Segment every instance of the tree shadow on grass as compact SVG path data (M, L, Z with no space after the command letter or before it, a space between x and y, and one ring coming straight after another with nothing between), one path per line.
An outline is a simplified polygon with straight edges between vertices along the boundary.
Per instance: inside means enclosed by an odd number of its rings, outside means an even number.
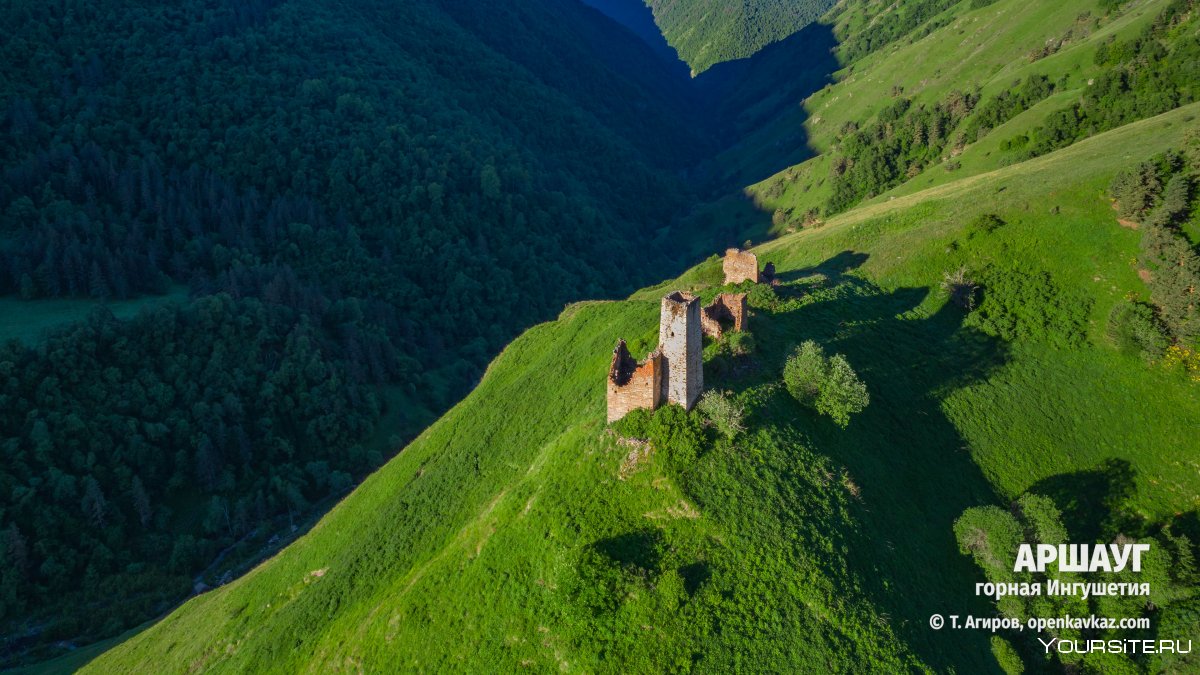
M796 124L785 127L789 132L782 135L776 134L772 144L759 142L754 161L720 176L719 184L740 187L756 183L784 169L802 162L815 154L802 122L807 115L802 106L807 97L833 81L832 74L841 67L833 51L838 42L831 25L812 23L785 38L765 47L751 57L717 64L694 79L694 85L725 132L725 147L736 151L746 139L770 126L773 121L790 114L796 115Z
M776 273L773 289L774 294L782 301L798 300L818 290L830 288L845 284L856 287L864 286L871 287L869 283L852 273L869 259L869 254L847 250L839 253L817 265L795 270L788 270Z
M1172 527L1178 532L1188 537L1198 549L1200 549L1200 511L1192 511L1187 513L1177 516L1172 523ZM1200 554L1200 550L1196 552Z
M959 553L952 529L953 522L969 507L1001 501L969 454L965 441L943 412L939 400L948 392L985 377L1008 360L1006 344L961 325L965 313L949 303L928 318L911 318L930 292L924 288L902 288L888 293L861 279L847 275L864 256L847 251L817 266L788 275L798 279L814 271L830 272L853 286L854 293L826 301L816 301L789 312L765 314L754 326L764 380L777 379L791 346L809 338L823 344L830 353L844 354L870 389L871 404L844 429L798 404L779 386L754 424L785 424L808 438L811 447L845 469L845 484L852 497L852 513L862 529L847 536L847 558L868 598L890 619L891 627L925 663L939 671L983 672L996 669L986 634L974 631L934 631L927 625L931 614L994 615L994 608L974 594L974 583L982 578L969 559Z
M1073 542L1109 542L1119 533L1134 534L1142 528L1140 521L1127 506L1136 493L1135 471L1129 462L1121 459L1109 459L1093 469L1057 475L1042 480L1030 487L1029 492L1050 497L1063 513L1063 518Z
M699 590L712 576L711 566L706 562L701 561L680 567L678 571L683 580L685 593L690 597L694 597Z
M642 529L596 541L593 545L596 550L612 562L622 567L632 566L652 572L658 571L662 555L663 537L660 531L652 529Z
M831 286L847 281L847 275L857 269L869 259L868 253L845 250L818 264L809 267L793 270L789 270L777 273L776 277L785 284L781 289L786 289L789 282L805 279L818 275L823 276Z

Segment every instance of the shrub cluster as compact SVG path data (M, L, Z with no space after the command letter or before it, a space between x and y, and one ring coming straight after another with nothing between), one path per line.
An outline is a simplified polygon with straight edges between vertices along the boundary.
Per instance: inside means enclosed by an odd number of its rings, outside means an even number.
M1055 635L1067 641L1087 638L1186 639L1196 636L1195 601L1187 599L1197 580L1192 541L1168 527L1147 530L1143 536L1131 537L1128 531L1102 534L1103 543L1151 543L1150 553L1142 559L1142 571L1094 575L1063 571L1053 564L1042 573L1013 570L1020 543L1032 541L1049 544L1079 542L1077 515L1064 510L1050 497L1027 492L1008 507L984 506L969 508L953 525L961 553L971 556L990 583L1045 583L1052 578L1062 583L1101 581L1151 583L1153 598L1115 595L1082 597L1078 595L1009 595L998 600L997 608L1003 615L1018 618L1073 615L1143 616L1152 610L1159 618L1154 629L1133 632L1103 629L1086 635L1073 628L1063 628ZM1061 667L1086 672L1183 672L1183 663L1173 661L1173 656L1144 669L1127 655L1096 651L1060 655ZM1042 662L1045 651L1031 636L1015 633L1012 643L993 641L993 650L1005 672L1023 672L1022 655L1029 666ZM1111 513L1123 505L1114 502L1099 509ZM1123 528L1143 529L1129 522Z
M1063 347L1081 344L1085 338L1092 300L1084 294L1061 287L1045 271L1029 272L1015 268L1002 269L992 266L981 271L980 278L983 287L982 300L964 323L988 334L1010 341L1021 339L1032 339Z
M1137 302L1123 302L1114 306L1109 315L1107 326L1107 338L1122 352L1141 355L1149 361L1156 361L1164 355L1169 344L1165 329L1152 306Z
M1091 83L1076 103L1051 115L1044 124L1033 130L1027 156L1038 156L1070 145L1080 140L1134 121L1156 115L1196 100L1197 63L1200 56L1200 40L1195 31L1197 0L1172 0L1138 36L1125 41L1102 44L1095 53L1095 64L1106 70Z
M832 162L833 192L825 208L829 214L846 210L862 199L876 195L916 175L925 167L941 161L943 149L952 141L951 133L974 109L979 97L975 92L952 91L941 101L933 105L914 105L908 98L900 98L880 112L875 122L842 138L840 153ZM956 147L962 144L962 137L952 140Z
M690 415L679 405L666 405L654 411L642 410L634 410L614 424L617 432L626 437L646 439L657 452L664 453L672 467L681 472L691 466L702 451L705 441L705 431L698 416Z
M1186 156L1178 152L1170 151L1119 173L1110 186L1110 195L1115 200L1122 216L1141 220L1142 231L1140 263L1149 274L1148 282L1152 302L1167 334L1179 342L1192 344L1200 337L1200 257L1180 227L1193 216L1194 169Z
M732 396L725 392L710 390L703 394L698 404L698 409L705 417L722 435L731 440L744 430L745 407L737 402Z
M848 426L850 416L864 410L869 402L869 394L865 385L859 378L844 356L837 354L828 357L821 346L812 340L806 341L796 348L785 364L783 379L789 393L802 404L830 417L842 428Z
M942 291L946 294L951 302L968 311L974 310L977 285L971 277L969 272L965 266L961 266L952 272L945 272L941 286Z

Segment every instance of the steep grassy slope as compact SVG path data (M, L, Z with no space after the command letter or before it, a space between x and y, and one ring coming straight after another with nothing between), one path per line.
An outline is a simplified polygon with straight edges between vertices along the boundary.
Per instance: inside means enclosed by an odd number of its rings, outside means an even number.
M1150 372L1140 360L1111 353L1103 332L1110 307L1128 296L1146 298L1146 287L1137 276L1137 233L1117 225L1105 190L1117 168L1180 144L1185 130L1195 125L1200 106L1193 105L1092 138L1064 151L916 193L864 206L831 220L829 226L783 238L762 247L765 258L785 260L788 267L816 262L843 249L886 251L864 261L863 270L886 285L935 286L945 272L962 265L978 271L990 265L1014 274L1049 271L1062 294L1088 305L1085 347L1043 350L1026 341L1014 341L1012 361L987 380L947 396L942 406L971 442L971 454L1000 493L1011 498L1050 476L1067 473L1115 457L1131 462L1138 474L1137 507L1151 519L1200 508L1194 428L1200 419L1200 393L1173 373ZM990 236L968 238L963 226L982 213L997 214L1006 224Z
M784 286L752 291L754 350L743 358L712 350L706 365L707 386L730 389L749 409L747 433L730 444L705 434L698 457L659 450L640 462L603 427L603 377L613 341L624 336L639 355L654 343L658 298L666 289L688 287L710 296L720 283L716 260L622 302L574 304L558 320L530 330L506 349L474 392L338 506L307 536L242 579L198 598L91 664L96 672L262 669L280 671L557 668L573 672L684 669L724 672L736 667L795 671L996 670L985 635L964 631L936 633L925 627L929 614L989 610L970 593L977 573L958 552L950 526L966 507L1004 501L1029 488L1055 494L1054 483L1085 481L1101 460L1127 461L1136 478L1131 506L1155 521L1200 507L1194 430L1200 422L1200 393L1186 379L1115 352L1100 336L1099 324L1117 298L1143 292L1132 266L1137 236L1117 225L1102 191L1117 169L1178 143L1199 105L1101 135L1049 156L845 213L821 228L784 237L757 250L778 265ZM845 431L798 408L777 383L788 346L811 337L848 356L871 390L872 404ZM1043 272L1064 303L1046 302L1027 331L1006 340L937 291L943 271L965 264L1027 280ZM993 212L1007 224L986 236L968 236L967 222ZM672 427L685 436L695 427L676 413Z
M1169 4L1169 0L1149 0L1129 4L1120 11L1104 15L1091 0L1032 4L1011 0L1001 0L978 9L968 2L952 3L925 24L935 30L921 29L863 56L835 73L836 82L809 97L723 155L726 171L748 174L779 144L804 139L816 156L756 184L750 191L766 208L786 210L796 216L790 224L797 225L806 211L822 209L832 193L833 163L850 123L862 128L901 96L918 105L935 105L953 91L977 92L983 103L1032 75L1044 75L1057 86L1054 95L976 141L972 137L956 160L962 166L951 172L936 164L928 167L902 189L910 191L957 179L966 174L993 169L1013 161L1011 153L999 152L999 144L1042 123L1049 114L1065 107L1078 98L1102 69L1092 62L1096 49L1112 39L1128 39L1138 34ZM870 30L870 3L850 3L836 17L835 32L843 42Z
M855 596L853 579L829 553L850 531L848 498L837 484L823 489L812 483L828 468L795 438L780 438L771 455L709 457L695 496L685 494L663 457L655 456L626 481L616 478L626 452L604 430L599 383L611 345L620 334L646 344L654 332L657 302L573 305L558 322L533 328L504 352L474 393L333 511L301 544L224 590L197 598L180 613L137 637L126 654L95 662L98 669L224 667L288 671L355 667L382 670L463 666L507 671L523 663L583 670L616 667L670 669L696 660L714 667L739 659L749 663L779 663L900 664L904 651ZM608 546L616 556L639 556L657 536L668 550L654 563L655 583L608 616L578 599L577 563L588 545Z

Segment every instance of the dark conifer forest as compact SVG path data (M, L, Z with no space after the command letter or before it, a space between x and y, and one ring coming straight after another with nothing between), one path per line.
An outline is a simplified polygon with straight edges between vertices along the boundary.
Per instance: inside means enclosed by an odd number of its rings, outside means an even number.
M672 248L671 228L690 201L681 171L713 148L690 91L646 45L586 7L562 2L481 3L462 0L315 2L189 0L162 6L120 1L9 4L3 12L0 85L0 296L113 300L159 295L184 286L192 297L125 323L100 310L35 345L12 342L0 348L0 517L5 565L0 575L0 618L9 656L52 640L84 640L111 634L150 617L193 591L193 577L229 548L283 534L352 485L470 387L490 359L523 327L552 318L572 299L623 295L687 261ZM394 438L377 427L385 407Z

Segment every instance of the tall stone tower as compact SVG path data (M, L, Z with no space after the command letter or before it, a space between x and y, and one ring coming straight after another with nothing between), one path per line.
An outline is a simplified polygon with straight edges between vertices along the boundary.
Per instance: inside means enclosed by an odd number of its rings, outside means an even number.
M686 292L675 291L662 298L660 321L659 347L665 362L665 371L662 378L663 400L681 405L689 410L694 406L703 389L703 372L701 310L699 298Z

